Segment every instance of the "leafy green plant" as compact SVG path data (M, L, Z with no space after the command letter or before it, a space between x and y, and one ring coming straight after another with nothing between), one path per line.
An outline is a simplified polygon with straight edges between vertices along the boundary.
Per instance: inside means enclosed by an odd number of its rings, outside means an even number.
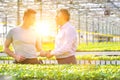
M97 66L93 65L33 65L27 64L29 65L13 64L1 64L0 67L0 74L4 76L6 75L11 76L15 79L13 80L22 80L20 79L25 80L119 80L120 78L120 66L118 65L119 66L111 65L106 65L102 66L98 65Z
M108 61L116 60L120 60L120 56L102 56L88 55L79 56L81 55L77 56L76 55L77 60L110 60ZM0 56L0 60L13 60L13 58L8 56ZM47 59L49 58L43 57L38 57L38 59L45 60L56 60L56 58L54 57Z
M88 44L84 43L79 44L77 48L77 51L120 51L120 42L102 42L98 43L98 42L93 43L89 42ZM46 51L54 49L54 43L43 43L42 46L43 50L47 50ZM3 46L0 46L0 52L3 52ZM11 46L10 48L13 50Z

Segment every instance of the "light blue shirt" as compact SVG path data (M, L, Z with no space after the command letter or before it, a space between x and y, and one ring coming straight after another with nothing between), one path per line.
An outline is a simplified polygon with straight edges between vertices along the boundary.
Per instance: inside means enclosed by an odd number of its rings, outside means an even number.
M55 44L55 49L51 51L51 54L55 55L57 59L58 58L65 58L70 56L75 55L76 48L77 44L77 34L74 26L72 26L68 21L67 23L60 27L60 29L56 37Z
M37 58L36 43L37 40L40 41L40 39L37 34L35 30L36 29L29 28L31 29L25 29L27 30L20 28L22 27L16 27L12 29L11 29L7 35L6 39L8 39L12 41L12 44L16 55L17 54L23 56L27 58Z

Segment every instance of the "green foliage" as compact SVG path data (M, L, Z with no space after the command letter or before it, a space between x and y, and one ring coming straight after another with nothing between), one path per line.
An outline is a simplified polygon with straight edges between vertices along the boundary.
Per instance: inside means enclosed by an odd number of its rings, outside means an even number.
M0 60L13 60L13 58L8 56L0 56Z
M120 60L120 56L101 56L89 55L86 55L82 56L76 56L77 60L108 60L110 61L115 60ZM13 58L8 56L0 56L0 60L13 60ZM38 59L45 60L56 60L56 58L54 57L47 59L49 58L43 57L38 57Z
M47 50L46 51L54 49L54 43L43 43L42 46L43 50Z
M26 65L16 64L9 64L11 65L5 64L1 64L0 67L0 74L4 76L6 75L11 76L15 79L13 80L22 80L20 79L25 80L120 80L120 66L106 65L102 66L98 65L99 66L91 65L29 65L31 64Z
M120 42L102 42L98 43L100 42L91 43L89 42L88 44L84 43L79 44L77 48L77 51L120 51ZM54 44L52 43L45 43L47 44L43 44L43 49L46 50L50 50L54 49Z
M79 45L78 44L77 51L120 51L120 42L99 42L101 43L95 42L97 43L91 43L85 44L87 43L83 43Z
M120 60L120 56L101 56L89 55L86 55L82 56L76 56L77 60L105 60L103 61L110 60L108 61L116 60Z
M99 42L91 43L89 42L88 44L84 43L79 44L77 48L77 51L120 51L120 42L103 42L97 43ZM54 49L54 43L43 43L42 46L43 50L47 51L50 50ZM0 51L3 51L3 46L0 46ZM11 46L10 48L12 50L13 50Z
M4 46L2 45L0 45L0 52L3 52ZM10 50L12 50L13 52L13 48L11 44L10 46Z
M3 46L0 45L0 52L3 52Z

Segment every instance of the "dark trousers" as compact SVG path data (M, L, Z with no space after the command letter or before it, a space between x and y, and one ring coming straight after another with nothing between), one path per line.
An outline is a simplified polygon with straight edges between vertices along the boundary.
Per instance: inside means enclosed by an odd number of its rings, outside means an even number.
M75 56L74 55L66 58L57 58L58 64L77 64L77 62Z
M16 60L12 63L19 64L43 64L42 60L38 60L37 58L28 58L23 61L21 62L17 62Z

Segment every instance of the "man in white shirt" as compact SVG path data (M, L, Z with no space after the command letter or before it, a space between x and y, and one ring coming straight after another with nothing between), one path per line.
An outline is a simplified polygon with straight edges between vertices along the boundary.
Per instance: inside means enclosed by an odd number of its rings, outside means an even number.
M75 51L76 51L77 37L76 31L74 26L73 26L69 23L70 15L67 9L60 9L60 10L57 15L56 18L56 22L58 26L59 24L59 31L56 37L55 44L55 49L51 51L51 52L46 55L48 58L53 57L51 56L55 56L58 62L58 64L76 64Z
M11 29L7 35L6 38L4 45L4 50L6 54L7 52L7 54L15 59L15 63L26 64L39 64L43 62L41 60L40 62L37 58L37 51L41 51L42 53L41 49L41 45L40 45L41 43L39 39L40 39L35 30L33 26L36 21L36 11L32 9L28 9L24 12L23 23L21 26ZM9 48L9 47L11 43L15 51L11 51Z

